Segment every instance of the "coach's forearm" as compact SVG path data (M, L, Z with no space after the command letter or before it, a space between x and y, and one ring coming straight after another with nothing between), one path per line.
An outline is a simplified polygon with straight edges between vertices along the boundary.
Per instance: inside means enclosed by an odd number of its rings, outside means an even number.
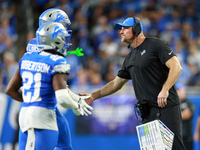
M168 77L166 81L163 86L163 89L167 89L168 90L174 85L178 78L180 74L182 69L180 65L179 64L175 64L170 68L169 72Z
M121 85L121 86L116 84L114 81L115 80L111 81L104 86L104 87L97 91L91 94L91 95L94 100L97 99L110 95L116 92L121 89L123 85Z

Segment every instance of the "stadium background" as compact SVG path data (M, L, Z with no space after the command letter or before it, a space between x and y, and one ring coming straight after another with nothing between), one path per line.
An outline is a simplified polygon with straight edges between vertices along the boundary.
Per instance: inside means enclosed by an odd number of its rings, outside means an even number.
M78 47L83 48L85 54L84 57L67 56L72 68L68 83L75 93L83 92L91 92L96 89L98 89L106 83L114 78L124 58L129 51L126 44L121 43L118 33L114 30L113 25L117 22L121 22L126 18L130 16L136 16L140 18L143 24L145 36L155 36L167 41L175 52L181 63L183 70L178 81L186 85L188 98L195 104L196 110L193 119L193 132L199 114L200 100L200 4L199 0L111 0L2 0L0 3L0 63L1 67L0 72L0 150L9 150L14 149L12 145L15 144L18 126L17 122L17 118L19 107L19 103L6 96L4 92L9 81L18 66L18 61L25 51L26 44L31 38L35 37L35 32L38 26L38 16L45 10L53 7L63 9L69 16L72 23L69 28L73 30L72 41L74 50ZM72 139L74 150L119 150L123 149L130 150L135 150L140 148L135 130L135 126L139 124L134 113L134 103L136 102L132 88L131 82L128 82L124 88L119 92L100 101L95 101L93 105L94 109L93 115L87 118L83 117L76 117L71 110L59 108L68 119L72 135ZM194 150L200 150L199 142L194 143Z

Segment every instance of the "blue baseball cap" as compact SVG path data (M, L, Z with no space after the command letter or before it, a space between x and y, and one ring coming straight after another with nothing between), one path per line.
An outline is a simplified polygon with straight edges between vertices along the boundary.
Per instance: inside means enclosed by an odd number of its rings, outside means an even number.
M121 30L122 27L129 27L134 26L135 22L136 24L136 20L137 19L131 17L127 18L123 23L116 23L115 25L115 29ZM141 22L140 21L141 31L143 31L143 27Z

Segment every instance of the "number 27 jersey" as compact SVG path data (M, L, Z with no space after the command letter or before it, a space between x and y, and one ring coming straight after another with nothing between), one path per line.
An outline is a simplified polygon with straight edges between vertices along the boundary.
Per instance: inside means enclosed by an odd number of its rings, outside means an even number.
M31 106L36 106L43 107L51 109L54 109L57 103L55 96L55 94L52 83L53 76L57 73L62 73L69 74L70 70L70 65L66 59L66 58L56 55L51 54L46 52L36 53L32 53L26 52L28 53L25 53L20 61L19 65L20 75L22 79L22 83L23 87L22 88L23 102L22 106L26 107Z

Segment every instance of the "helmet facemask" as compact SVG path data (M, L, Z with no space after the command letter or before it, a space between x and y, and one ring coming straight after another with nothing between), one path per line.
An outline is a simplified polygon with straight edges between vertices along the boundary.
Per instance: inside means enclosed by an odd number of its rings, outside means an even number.
M69 52L72 48L72 43L70 43L71 39L70 41L71 37L71 36L69 33L70 36L57 37L59 38L55 39L55 42L52 42L52 44L55 48L54 49L65 56L66 56L68 50Z

